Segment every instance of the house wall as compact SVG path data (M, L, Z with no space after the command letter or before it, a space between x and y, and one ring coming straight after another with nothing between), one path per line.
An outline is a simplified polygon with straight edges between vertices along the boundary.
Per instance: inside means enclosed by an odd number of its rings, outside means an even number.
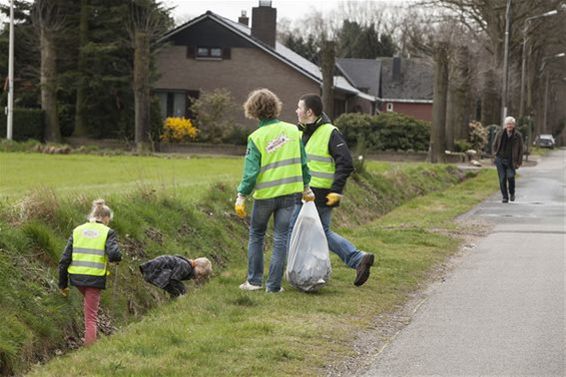
M347 111L350 112L359 112L369 114L373 114L374 112L374 106L373 102L370 101L360 97L352 97L348 99Z
M393 103L393 112L401 113L407 115L411 116L418 119L428 121L432 121L432 103L412 103L390 102L381 103L379 108L381 112L386 112L388 103Z
M160 76L154 86L155 90L193 90L204 91L211 91L218 88L224 88L229 89L238 106L234 116L235 122L248 127L253 128L257 126L257 122L245 118L243 112L242 105L251 91L258 88L267 88L277 94L283 103L281 120L293 123L297 121L295 111L299 97L305 93L320 93L320 88L318 84L277 59L256 48L232 47L230 53L230 59L220 60L203 60L192 58L187 58L187 47L180 45L171 45L162 49L157 56L157 65Z

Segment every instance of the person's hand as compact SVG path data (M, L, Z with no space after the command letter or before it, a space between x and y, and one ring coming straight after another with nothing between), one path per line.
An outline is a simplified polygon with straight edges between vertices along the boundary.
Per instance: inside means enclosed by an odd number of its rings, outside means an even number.
M330 192L326 197L327 200L326 203L329 206L334 206L340 203L342 196L341 194Z
M302 200L306 202L314 201L315 199L315 195L311 188L309 186L305 186L302 196Z
M70 291L68 287L67 288L63 288L59 290L62 296L64 297L68 297L69 293L69 291Z
M245 208L245 202L246 196L242 195L243 194L238 193L235 204L235 211L238 217L243 218L245 218L247 214Z

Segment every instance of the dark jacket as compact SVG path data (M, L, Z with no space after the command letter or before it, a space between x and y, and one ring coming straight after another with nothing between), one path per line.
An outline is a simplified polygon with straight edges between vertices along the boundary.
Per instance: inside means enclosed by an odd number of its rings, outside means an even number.
M59 262L59 289L68 288L69 279L72 286L78 286L91 287L105 289L106 285L106 276L96 276L76 274L69 274L67 270L72 261L73 241L73 235L69 239ZM122 257L119 247L116 235L114 230L110 229L108 233L105 245L105 253L107 254L109 262L120 262Z
M319 206L326 206L326 195L331 192L342 194L348 178L354 170L352 158L346 142L340 131L336 128L331 134L328 147L330 155L334 160L336 169L333 183L330 189L312 188L315 195L315 204ZM300 124L299 127L303 132L303 136L302 140L306 147L310 138L319 126L327 123L331 123L330 119L323 113L315 123L304 125Z
M511 148L513 168L517 169L522 165L523 155L523 141L521 133L515 129L513 132L513 135L510 141L512 143ZM507 130L503 129L498 131L494 139L492 147L492 155L495 157L499 151L502 146L502 139Z
M158 287L163 289L172 282L179 282L183 280L188 280L194 278L194 272L191 261L182 256L162 255L140 265L140 270L145 280L150 283Z

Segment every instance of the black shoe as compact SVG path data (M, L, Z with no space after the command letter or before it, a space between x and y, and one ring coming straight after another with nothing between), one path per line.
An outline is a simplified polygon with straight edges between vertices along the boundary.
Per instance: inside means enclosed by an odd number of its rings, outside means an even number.
M510 201L513 202L515 201L515 196L516 195L512 194L510 196Z
M367 280L369 278L371 266L374 264L374 254L365 254L362 258L359 264L356 269L357 273L354 282L354 286L360 286L364 284Z
M508 203L509 199L507 198L503 198L502 201L502 203Z

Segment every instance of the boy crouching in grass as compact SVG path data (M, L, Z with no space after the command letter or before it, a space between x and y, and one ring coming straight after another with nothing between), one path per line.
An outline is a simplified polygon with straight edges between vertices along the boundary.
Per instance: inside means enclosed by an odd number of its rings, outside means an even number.
M194 279L197 284L205 282L210 276L212 272L212 267L211 263L208 259L203 257L191 260L179 255L163 255L155 258L140 265L140 272L142 273L144 280L168 292L173 299L186 293L186 288L182 281L187 280Z

